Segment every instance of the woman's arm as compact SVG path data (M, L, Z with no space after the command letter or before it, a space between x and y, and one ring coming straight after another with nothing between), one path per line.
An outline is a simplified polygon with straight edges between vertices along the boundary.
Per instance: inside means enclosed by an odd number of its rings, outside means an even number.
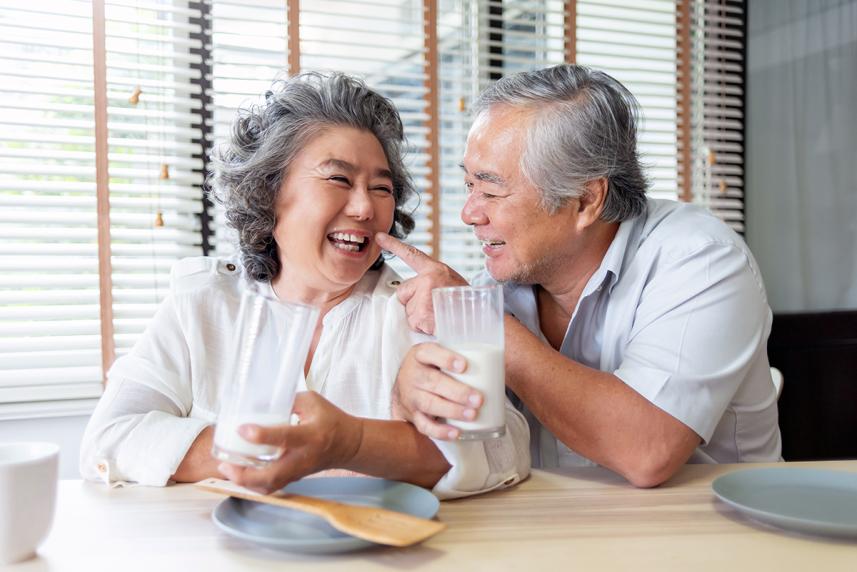
M176 471L171 478L176 482L196 482L211 477L222 478L221 474L218 470L219 461L213 457L211 453L213 444L214 426L207 426L197 437L185 455Z
M247 424L240 429L242 437L253 442L280 446L284 451L283 455L267 467L258 470L224 463L218 468L229 479L243 486L268 493L304 476L328 469L345 469L368 475L408 482L430 489L451 467L432 441L418 432L409 422L360 418L346 414L317 393L307 392L298 394L293 411L300 417L300 425L268 427Z

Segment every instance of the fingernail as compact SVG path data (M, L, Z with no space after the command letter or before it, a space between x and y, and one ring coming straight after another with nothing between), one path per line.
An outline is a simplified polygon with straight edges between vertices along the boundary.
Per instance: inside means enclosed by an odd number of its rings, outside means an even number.
M481 396L478 394L470 394L468 397L468 402L473 405L478 407L481 403Z
M476 411L473 409L465 409L463 412L463 416L467 419L471 420L475 418L476 416Z
M217 468L219 472L225 474L229 471L229 467L227 463L220 463Z
M238 431L239 435L246 439L254 439L257 435L257 428L253 425L246 424L239 426Z
M464 360L457 358L453 360L452 367L453 371L458 372L463 372L465 367L465 364Z
M451 439L457 439L458 437L458 431L456 430L450 430L448 433L448 438Z

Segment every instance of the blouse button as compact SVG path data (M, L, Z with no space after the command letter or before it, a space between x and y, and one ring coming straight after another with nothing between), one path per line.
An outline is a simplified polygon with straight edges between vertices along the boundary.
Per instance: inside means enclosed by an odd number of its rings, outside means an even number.
M99 473L103 473L106 472L106 465L103 463L99 463L96 467L96 468Z
M231 263L227 263L226 265L226 269L231 272L235 271L236 269L236 268L235 264Z
M396 287L400 285L402 281L398 280L392 280L388 282L388 285L392 287Z

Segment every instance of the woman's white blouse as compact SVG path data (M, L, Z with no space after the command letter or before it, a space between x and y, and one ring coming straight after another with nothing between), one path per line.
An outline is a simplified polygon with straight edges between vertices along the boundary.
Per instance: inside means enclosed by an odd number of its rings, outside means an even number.
M218 418L220 389L229 382L230 336L238 313L241 291L247 285L238 265L228 259L192 258L177 262L172 273L171 290L135 348L115 362L108 374L109 383L86 429L81 450L81 472L85 478L114 484L125 483L165 486L199 433ZM330 310L323 319L323 329L309 372L298 390L314 390L348 413L368 418L389 419L391 414L391 392L402 359L413 344L430 339L410 333L403 308L394 294L400 278L386 265L379 271L368 271L348 298ZM514 485L529 474L529 429L522 415L507 402L507 431L505 437L481 442L435 442L452 467L436 485L433 492L440 498L453 498Z

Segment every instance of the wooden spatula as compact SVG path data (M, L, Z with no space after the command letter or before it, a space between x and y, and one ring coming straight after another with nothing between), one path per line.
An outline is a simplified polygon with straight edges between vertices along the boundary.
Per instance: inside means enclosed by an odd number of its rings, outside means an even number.
M280 492L269 495L264 495L239 486L229 481L212 478L197 482L195 486L207 491L251 501L275 505L306 512L323 518L336 529L349 535L376 543L395 546L407 546L421 542L445 529L446 525L440 522L416 517L407 514L380 508L352 505L324 499Z

